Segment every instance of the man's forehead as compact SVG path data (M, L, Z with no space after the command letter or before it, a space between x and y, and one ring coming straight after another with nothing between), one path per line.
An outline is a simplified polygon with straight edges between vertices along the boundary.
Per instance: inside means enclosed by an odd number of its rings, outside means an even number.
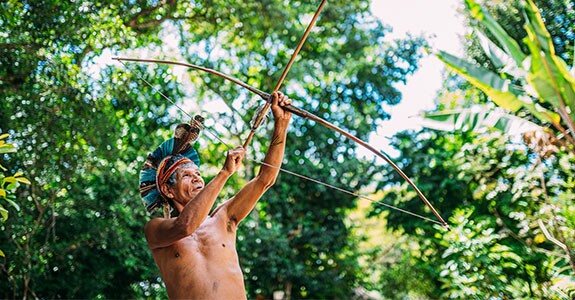
M189 163L187 163L179 167L178 170L179 171L189 170L190 169L194 171L199 170L199 168L195 163L191 162Z

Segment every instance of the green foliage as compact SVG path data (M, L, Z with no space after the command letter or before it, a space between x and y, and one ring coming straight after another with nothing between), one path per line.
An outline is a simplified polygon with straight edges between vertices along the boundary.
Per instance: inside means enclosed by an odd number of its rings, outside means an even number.
M110 52L172 57L221 70L264 90L270 90L307 24L301 20L316 10L315 2L214 1L197 3L182 1L137 1L133 2L101 1L67 2L43 0L2 2L0 20L4 34L0 36L0 123L4 132L11 127L20 151L10 158L10 165L22 165L34 184L17 191L22 215L4 222L0 243L12 256L1 264L0 298L166 298L160 279L141 230L148 218L138 194L138 172L148 152L170 135L173 124L186 121L182 113L160 95L159 91L180 106L208 116L209 128L219 134L223 143L206 134L199 143L203 172L209 181L220 165L226 144L238 145L260 100L217 78L164 66L132 64L116 65L105 59ZM240 228L238 246L250 299L283 290L298 298L350 298L363 277L357 263L358 252L344 220L347 211L355 206L355 199L283 174ZM370 15L368 1L329 2L287 79L285 91L299 105L366 139L378 121L390 117L384 108L399 102L401 97L395 86L416 69L424 41L418 38L391 41L384 36L390 30ZM315 178L356 191L367 185L376 168L354 156L354 144L315 124L295 118L289 136L285 167ZM256 172L257 165L248 162L245 170L233 178L221 197L231 195ZM250 159L262 158L268 139L263 127L254 142ZM141 82L139 75L154 87Z
M444 296L448 298L486 298L506 295L510 298L534 297L533 291L529 291L532 284L531 280L535 275L537 268L529 263L529 256L520 256L517 252L518 248L501 243L505 236L496 232L494 224L490 224L494 219L470 219L474 212L471 208L466 210L462 209L455 210L451 219L452 231L442 235L442 245L446 248L441 257L446 261L441 265L440 279L443 284Z
M20 207L16 201L16 191L19 187L21 183L26 184L31 184L29 180L23 176L23 172L17 172L11 176L5 176L3 172L8 171L4 166L0 165L0 198L4 200L0 204L0 223L3 223L7 221L10 212L4 206L4 201L5 202L17 211L20 211ZM9 134L0 134L0 154L13 153L18 152L14 144L6 143L5 139L9 137ZM0 249L0 256L5 258L5 253Z
M475 107L468 109L442 110L438 112L423 113L420 123L424 127L438 130L453 131L467 131L484 132L489 129L495 129L500 131L509 136L516 136L527 132L544 131L545 129L538 125L525 119L520 118L510 114L505 113L501 110L492 110L487 107Z
M566 198L572 199L571 178L572 168L564 169L559 166L566 163L572 165L573 154L562 153L562 163L555 159L548 159L543 165L539 163L538 158L522 147L511 145L497 133L479 135L472 132L453 134L441 132L424 131L416 134L406 133L397 135L394 145L401 151L400 161L405 162L403 167L407 174L416 174L412 177L440 212L453 212L449 222L453 230L448 232L431 228L427 223L397 214L390 213L388 217L390 226L401 229L416 238L417 244L412 255L417 260L412 269L427 269L432 282L436 282L431 298L458 298L462 297L487 298L494 296L513 298L533 298L550 297L558 279L572 277L569 260L544 233L537 221L543 218L547 222L562 222L552 230L560 241L571 241L572 231L567 229L566 219L560 218L549 218L548 210L562 211L571 206L561 200ZM401 189L391 189L385 197L385 201L423 214L427 213L416 196L404 184ZM391 173L391 181L399 186L401 179ZM379 209L374 207L374 213L379 214Z
M575 15L570 2L562 1L534 0L535 5L539 8L541 16L545 21L547 30L553 38L552 41L557 54L572 66L574 49L573 37L575 33ZM477 1L486 12L491 15L504 30L513 40L517 41L518 45L523 53L527 53L529 50L522 40L528 35L524 28L526 15L523 13L522 8L525 4L525 0L513 0L505 1L497 0L491 1L480 0ZM475 34L466 37L463 42L466 49L466 55L471 61L475 61L493 71L498 69L492 64L490 59L486 56L480 41ZM488 38L495 41L496 39L482 22L472 17L470 10L463 10L463 13L466 17L466 23L471 28L478 28L487 35Z
M527 34L523 41L529 50L527 55L523 53L518 44L493 17L474 0L467 0L466 4L471 16L488 29L495 40L491 40L477 28L477 34L484 52L495 70L492 71L483 66L468 62L442 51L438 52L438 57L450 67L488 95L497 105L514 113L523 108L542 123L551 123L571 144L571 149L575 148L575 115L570 108L575 107L575 78L571 74L564 60L557 55L549 33L546 28L539 10L531 0L527 0L523 10L525 17L525 23L524 27Z
M394 143L401 152L401 159L408 174L414 174L415 179L440 211L451 211L452 232L431 232L422 228L423 224L390 216L390 224L401 223L406 232L417 237L421 257L416 256L418 269L428 264L429 276L436 279L435 296L449 298L533 298L560 299L573 297L575 275L573 245L572 209L573 147L572 131L565 131L563 127L571 128L574 119L570 116L573 106L573 79L563 60L564 54L556 52L552 36L547 31L538 10L530 0L524 8L525 31L519 40L517 27L508 25L517 23L510 11L519 11L518 7L506 3L508 11L495 17L473 0L465 2L475 25L477 41L483 55L479 56L471 49L468 54L475 58L474 64L440 51L439 56L451 67L488 95L495 104L518 115L514 116L483 107L459 108L456 104L482 103L481 98L456 79L444 96L455 95L464 101L443 106L454 110L426 114L427 124L453 133L424 131L415 136L400 134ZM386 198L411 209L417 208L417 199L407 189L391 190ZM552 123L567 142L561 141L538 124ZM561 20L573 25L573 15L563 14ZM535 153L517 142L518 133ZM500 131L486 131L488 127Z

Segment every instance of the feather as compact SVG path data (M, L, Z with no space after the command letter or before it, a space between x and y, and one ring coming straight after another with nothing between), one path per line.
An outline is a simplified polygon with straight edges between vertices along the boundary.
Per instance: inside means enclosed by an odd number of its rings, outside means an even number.
M264 104L260 106L259 106L251 121L250 122L251 127L253 128L258 118L263 112L263 110L265 106L265 104ZM261 124L265 124L269 118L271 110L268 110L265 115L263 115L261 120L260 123Z
M200 116L196 115L190 123L190 124L185 123L179 124L176 128L174 136L174 143L171 155L180 154L186 152L192 147L191 145L198 137L200 132L203 127L204 118Z

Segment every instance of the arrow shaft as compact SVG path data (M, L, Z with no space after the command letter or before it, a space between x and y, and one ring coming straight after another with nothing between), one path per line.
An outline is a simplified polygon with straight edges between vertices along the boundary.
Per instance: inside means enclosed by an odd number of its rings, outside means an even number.
M325 4L326 4L327 0L323 0L320 5L309 24L305 31L289 61L276 84L276 85L273 91L274 93L278 91L284 81L286 76L308 36ZM251 130L243 145L244 150L248 146L256 131L264 117L267 113L271 105L270 98L264 106L261 111L256 117L255 121Z

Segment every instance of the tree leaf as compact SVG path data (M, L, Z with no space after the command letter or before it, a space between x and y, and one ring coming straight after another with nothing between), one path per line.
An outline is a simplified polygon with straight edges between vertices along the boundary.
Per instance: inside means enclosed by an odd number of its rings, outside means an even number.
M7 182L12 183L16 182L16 178L12 176L8 177L5 177L4 180L5 184Z
M498 105L513 112L519 110L524 104L517 96L510 91L511 82L509 80L503 79L497 74L468 62L443 51L439 51L437 55L439 59L446 63L447 65L459 74L463 76L475 86L479 88L489 96Z
M16 147L14 145L10 144L2 144L4 145L0 145L0 154L8 153L12 153L17 151Z
M4 207L0 206L0 218L1 216L4 223L7 220L8 216L8 212Z
M575 107L575 79L570 73L565 62L560 57L556 56L549 32L546 29L538 10L530 0L526 8L527 20L525 26L528 36L524 40L530 49L531 53L529 63L530 72L527 77L527 81L533 86L542 101L549 102L563 116L564 120L569 126L571 130L575 129L575 109L571 109Z
M546 29L539 12L531 0L527 2L526 13L529 18L525 26L529 36L524 40L532 52L531 67L531 72L527 79L534 87L542 99L552 104L560 113L571 130L575 131L575 103L575 79L569 71L566 62L555 54L555 50L549 33Z
M12 191L16 190L19 186L18 182L14 181L15 182L12 182L5 187L6 190L8 191Z
M439 59L443 61L451 68L459 74L466 78L469 82L480 89L488 95L494 103L501 107L509 110L514 113L522 107L529 109L529 112L542 121L556 124L560 119L559 115L544 108L540 105L535 103L528 95L524 94L515 95L519 92L512 88L510 80L504 79L498 75L486 69L477 66L443 51L439 51L437 55Z
M21 183L27 184L31 184L31 183L27 178L23 177L16 177L16 180Z
M7 198L4 200L6 201L18 211L20 211L20 209L19 205L15 202Z
M544 128L534 123L499 110L492 110L485 107L476 107L469 109L462 109L438 112L436 113L426 113L420 116L420 124L425 127L438 130L449 131L483 131L490 128L499 130L510 136L532 131L544 130Z
M540 13L538 9L532 0L528 0L524 10L526 17L525 29L528 30L528 38L532 40L535 44L539 45L539 49L548 54L555 55L555 50L549 33L546 28Z
M499 25L497 21L474 0L466 0L465 2L469 10L472 14L472 17L483 23L489 31L494 35L497 40L511 57L514 59L517 65L521 65L526 56L521 50L521 49L516 41L508 35L501 25Z
M487 56L498 70L505 73L509 74L517 78L525 77L526 72L518 66L514 59L505 52L485 35L482 31L476 29L475 33L479 40L481 46L483 50Z

